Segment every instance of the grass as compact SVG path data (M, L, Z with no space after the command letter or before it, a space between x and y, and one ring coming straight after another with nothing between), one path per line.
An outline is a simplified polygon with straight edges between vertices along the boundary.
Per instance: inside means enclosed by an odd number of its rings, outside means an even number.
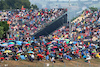
M66 62L64 63L57 61L55 62L57 63L52 63L49 61L43 61L45 60L41 61L35 61L31 62L27 61L15 61L11 60L2 62L0 64L1 67L5 67L5 64L9 64L8 65L7 67L47 67L48 64L50 65L48 67L100 67L100 59L92 59L90 64L83 61L86 61L83 59L76 59L78 60L75 59L70 61L64 60Z

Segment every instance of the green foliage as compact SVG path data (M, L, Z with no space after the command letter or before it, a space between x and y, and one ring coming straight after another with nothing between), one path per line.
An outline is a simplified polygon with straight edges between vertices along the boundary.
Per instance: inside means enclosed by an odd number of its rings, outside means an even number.
M3 31L6 32L9 30L9 24L8 26L7 21L0 21L0 26L3 27Z
M89 9L94 12L95 11L99 10L97 9L99 8L91 7Z
M33 5L32 3L31 8L34 9L40 9L36 6L38 5Z
M28 0L0 0L0 10L8 9L12 8L13 9L19 9L23 6L22 5L26 8L29 9L30 7L30 1ZM37 6L35 5L33 5L33 8L37 8ZM1 6L2 6L2 7L1 8Z
M4 30L2 29L4 29L1 25L0 27L0 38L2 38L4 33Z
M3 36L7 36L3 34L7 34L6 33L9 29L9 24L8 26L7 21L0 21L0 38L3 38Z

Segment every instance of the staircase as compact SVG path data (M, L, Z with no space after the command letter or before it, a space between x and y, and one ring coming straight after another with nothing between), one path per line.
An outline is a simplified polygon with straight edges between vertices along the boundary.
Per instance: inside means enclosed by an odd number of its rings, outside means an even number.
M38 32L33 35L35 38L39 38L39 36L47 36L48 35L57 29L62 26L62 25L67 23L67 12L65 12L65 13L50 23L44 28L38 31Z

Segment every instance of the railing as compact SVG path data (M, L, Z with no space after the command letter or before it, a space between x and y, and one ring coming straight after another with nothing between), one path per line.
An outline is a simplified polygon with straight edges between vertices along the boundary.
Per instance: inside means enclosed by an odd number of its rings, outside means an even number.
M46 25L47 26L43 28L33 35L34 36L37 38L42 35L46 36L51 33L55 30L57 29L64 24L67 23L67 12L66 12L61 16L57 18L57 19Z
M41 63L39 62L38 64L34 65L16 65L13 67L100 67L100 65L92 64L93 63L88 63L82 64L81 62L79 63L73 63L75 64L71 63L67 64L69 63ZM12 66L8 64L3 64L5 65L0 65L0 67L12 67ZM69 62L70 62L70 61L69 60ZM34 62L33 61L33 63L34 63Z

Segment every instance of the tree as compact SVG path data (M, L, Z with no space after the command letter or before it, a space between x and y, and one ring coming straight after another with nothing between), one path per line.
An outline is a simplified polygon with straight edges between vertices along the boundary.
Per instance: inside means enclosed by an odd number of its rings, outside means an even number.
M5 28L3 29L6 33L9 29L9 24L7 24L7 21L0 21L0 26Z
M16 9L20 9L22 6L23 4L24 7L29 9L30 7L30 1L28 0L0 0L0 6L3 6L1 7L0 8L0 10L7 9L11 9L9 8Z
M97 9L99 8L91 7L89 9L94 12L95 11L99 10Z
M5 3L3 0L0 0L0 10L4 9L5 5L4 7Z
M0 21L0 38L3 38L7 36L3 34L6 34L9 29L9 24L8 26L7 21Z
M3 38L4 32L4 30L2 29L4 29L1 25L0 27L0 38Z
M38 5L33 5L32 3L31 8L36 9L40 9L36 6Z

